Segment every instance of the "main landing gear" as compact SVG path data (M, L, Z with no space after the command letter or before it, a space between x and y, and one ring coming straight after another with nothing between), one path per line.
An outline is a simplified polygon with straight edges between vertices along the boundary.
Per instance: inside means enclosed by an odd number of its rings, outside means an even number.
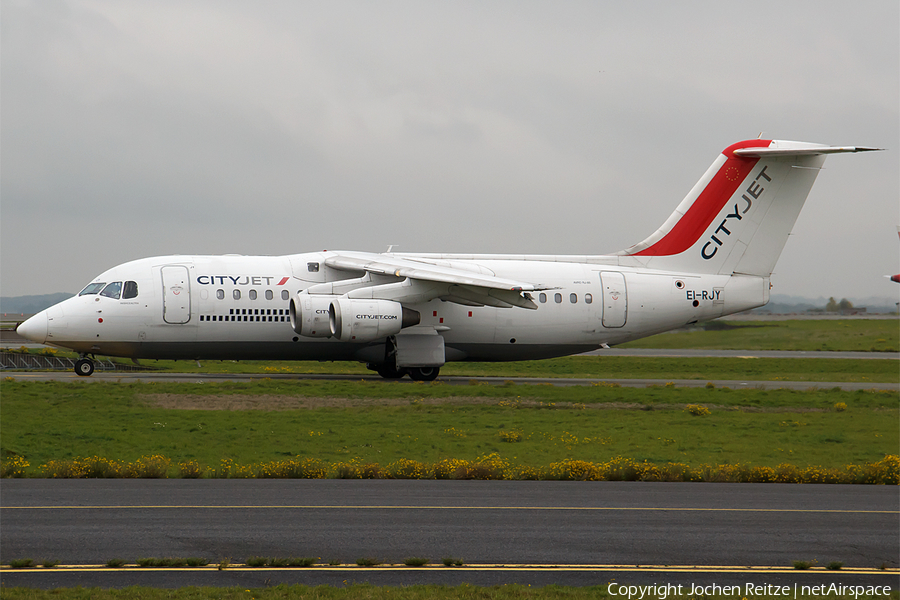
M414 381L432 381L437 378L440 370L439 366L419 367L397 367L397 342L396 337L392 336L385 339L385 353L383 362L379 363L367 363L367 368L375 371L382 377L386 379L399 379L407 375ZM440 350L443 352L443 345Z
M380 365L376 370L379 375L383 378L388 379L400 379L406 375L406 369L401 369L385 365Z
M374 370L382 377L386 379L400 379L407 375L414 381L433 381L439 376L440 367L421 367L399 368L382 365L377 366L371 365L367 365L370 369Z
M79 376L89 376L93 374L95 368L93 360L85 355L83 355L74 363L74 371Z
M415 367L408 369L410 378L415 381L432 381L436 379L439 373L440 367Z

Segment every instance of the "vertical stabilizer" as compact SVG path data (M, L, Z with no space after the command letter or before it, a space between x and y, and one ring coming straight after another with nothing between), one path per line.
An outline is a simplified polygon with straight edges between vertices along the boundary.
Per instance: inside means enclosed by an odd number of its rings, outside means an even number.
M642 266L673 271L722 274L742 274L769 277L827 154L877 149L860 147L834 147L793 141L749 140L734 144L725 149L664 224L648 238L619 254L632 257Z

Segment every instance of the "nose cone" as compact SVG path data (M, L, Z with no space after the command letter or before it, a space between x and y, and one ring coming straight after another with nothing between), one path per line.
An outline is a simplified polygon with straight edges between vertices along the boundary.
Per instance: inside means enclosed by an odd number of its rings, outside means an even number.
M48 324L47 311L42 311L17 326L16 331L17 334L34 342L44 344L47 338Z

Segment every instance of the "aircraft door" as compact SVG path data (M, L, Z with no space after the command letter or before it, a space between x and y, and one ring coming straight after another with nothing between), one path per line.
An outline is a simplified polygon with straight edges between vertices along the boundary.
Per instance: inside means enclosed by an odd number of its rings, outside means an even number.
M191 313L189 269L182 265L170 265L161 267L161 273L163 289L163 321L171 324L184 324L190 320Z
M627 318L627 294L624 274L617 272L602 271L600 275L603 299L602 324L605 328L618 328L624 326Z

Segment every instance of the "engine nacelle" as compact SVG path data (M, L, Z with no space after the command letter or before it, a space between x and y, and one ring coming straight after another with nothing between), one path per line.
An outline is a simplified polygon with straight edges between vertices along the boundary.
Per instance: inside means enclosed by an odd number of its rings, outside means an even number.
M402 307L400 303L388 300L374 300L339 298L331 302L329 309L330 333L344 342L368 342L396 334L403 328L419 324L420 314L416 311Z
M328 337L332 335L329 323L329 307L335 296L322 296L299 293L290 300L289 313L291 326L298 335L309 337Z

